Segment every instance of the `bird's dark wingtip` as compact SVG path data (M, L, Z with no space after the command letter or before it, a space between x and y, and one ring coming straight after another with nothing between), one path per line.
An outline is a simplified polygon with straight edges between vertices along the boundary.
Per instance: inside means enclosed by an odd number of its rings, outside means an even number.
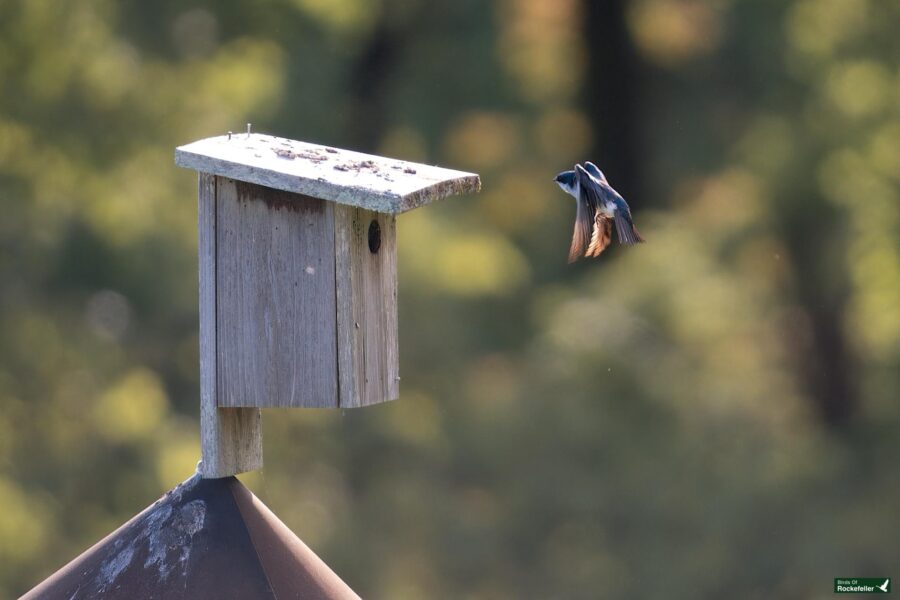
M632 225L632 229L634 236L635 239L635 243L644 243L646 242L645 238L641 235L633 224Z

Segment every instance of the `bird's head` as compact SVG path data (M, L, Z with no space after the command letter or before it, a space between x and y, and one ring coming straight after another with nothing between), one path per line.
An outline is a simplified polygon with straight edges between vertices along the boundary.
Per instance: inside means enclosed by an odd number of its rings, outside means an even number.
M574 170L568 170L560 173L553 179L559 186L564 191L572 195L577 197L576 190L577 192L577 185L576 174Z

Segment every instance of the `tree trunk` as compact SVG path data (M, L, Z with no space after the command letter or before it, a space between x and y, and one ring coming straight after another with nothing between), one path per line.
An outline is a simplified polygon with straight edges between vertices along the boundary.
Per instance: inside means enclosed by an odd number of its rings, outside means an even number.
M583 5L583 32L587 54L587 69L584 93L585 106L594 134L594 146L590 158L599 165L614 186L628 198L638 198L637 204L643 206L641 181L638 175L640 135L639 126L639 78L641 74L641 65L627 28L626 13L627 0L584 0Z
M858 413L860 406L858 394L856 360L844 329L844 319L847 311L845 267L837 260L829 267L822 267L833 257L842 254L833 247L840 242L840 215L824 207L824 201L817 201L818 209L803 203L792 210L789 203L781 204L786 213L784 238L792 257L796 300L807 319L808 335L800 336L800 343L794 341L795 365L798 375L823 422L833 430L844 426Z

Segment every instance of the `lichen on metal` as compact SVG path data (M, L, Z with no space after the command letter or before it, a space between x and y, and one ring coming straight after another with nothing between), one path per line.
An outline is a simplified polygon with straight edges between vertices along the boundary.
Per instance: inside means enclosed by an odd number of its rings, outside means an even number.
M63 599L68 600L132 600L136 598L163 598L175 600L192 600L198 598L240 598L244 600L274 600L284 598L314 598L324 600L359 600L358 596L249 491L236 478L204 479L194 475L25 594L21 600Z
M177 165L202 172L384 213L398 214L449 196L478 191L481 184L477 174L367 154L262 134L234 134L201 140L176 148L175 159Z

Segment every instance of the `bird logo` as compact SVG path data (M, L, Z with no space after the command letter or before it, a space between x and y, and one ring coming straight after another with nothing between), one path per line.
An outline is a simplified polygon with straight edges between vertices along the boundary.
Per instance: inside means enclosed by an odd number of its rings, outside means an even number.
M619 244L633 245L645 241L634 225L630 209L623 197L611 187L602 171L588 160L584 165L576 164L574 169L559 173L554 179L558 186L576 199L576 218L573 235L567 262L572 263L582 256L589 257L597 257L610 245L612 238L612 229L614 223Z
M890 579L886 579L882 585L878 586L877 586L881 591L886 593L889 592Z

